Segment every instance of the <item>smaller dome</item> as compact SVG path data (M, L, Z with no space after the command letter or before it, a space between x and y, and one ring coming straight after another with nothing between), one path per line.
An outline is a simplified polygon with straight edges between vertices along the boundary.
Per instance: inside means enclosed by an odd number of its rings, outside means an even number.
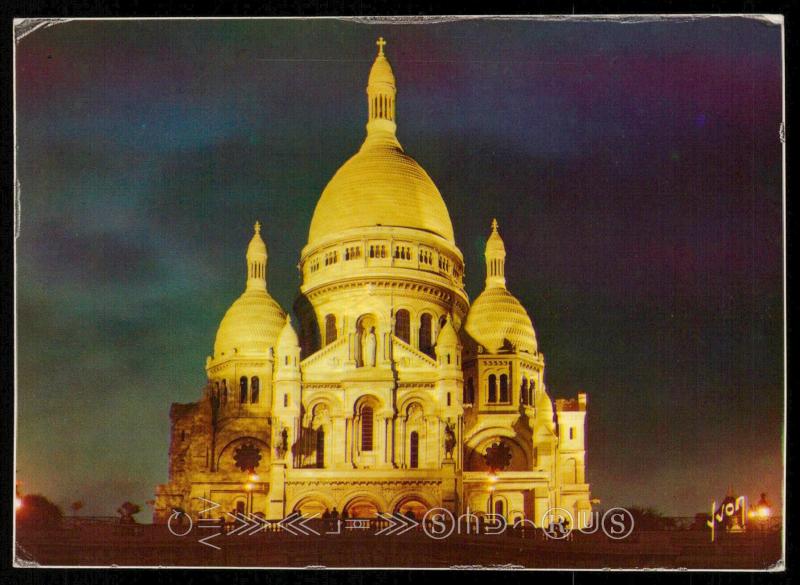
M294 349L299 347L299 338L291 323L291 317L286 314L285 322L277 339L277 346L279 349Z
M257 221L254 226L254 234L247 248L247 278L245 291L231 306L225 314L218 329L214 347L214 356L218 359L223 355L265 353L273 347L286 319L286 315L279 305L269 294L266 287L267 259L268 255L266 246L260 234L261 226Z
M445 324L442 328L437 338L435 346L436 348L445 347L457 347L459 344L458 336L452 322L452 318L448 316Z
M274 347L279 334L285 322L286 315L279 305L264 289L248 288L230 307L221 321L217 334L214 349L215 357L219 358L223 351L226 355L236 353L256 353L267 352L270 347Z
M536 354L538 346L532 322L526 310L516 298L504 287L492 287L484 290L473 303L468 313L464 328L471 338L491 353L496 353L502 349L512 349Z

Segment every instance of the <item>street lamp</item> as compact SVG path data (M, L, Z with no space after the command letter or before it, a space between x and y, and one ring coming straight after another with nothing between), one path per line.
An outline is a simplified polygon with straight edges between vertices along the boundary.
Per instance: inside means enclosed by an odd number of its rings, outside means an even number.
M251 469L248 474L247 481L244 486L247 493L247 501L246 514L253 514L253 492L257 487L256 483L260 479L253 469Z
M497 477L494 470L490 470L488 477L489 485L489 507L488 514L494 514L494 500L495 484L497 480Z

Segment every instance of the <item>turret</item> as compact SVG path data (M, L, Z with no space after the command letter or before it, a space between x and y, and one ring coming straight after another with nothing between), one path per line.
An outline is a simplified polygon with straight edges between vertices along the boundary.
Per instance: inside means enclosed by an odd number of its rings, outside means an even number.
M287 380L300 380L300 350L299 339L291 323L291 317L287 314L285 324L278 337L276 345L277 349L276 355L277 361L275 368L276 374L276 381Z
M393 139L396 130L395 113L396 83L391 66L384 53L385 40L381 37L376 43L380 47L370 73L367 87L368 105L368 121L367 128L368 136L384 134Z
M461 344L459 340L458 335L453 325L451 316L448 315L445 323L440 331L435 344L435 352L440 368L457 369L461 369Z
M506 254L504 243L498 232L498 223L494 218L491 225L492 231L487 241L485 252L486 268L486 288L497 287L505 288L506 282L504 270L504 266Z
M268 255L266 246L260 234L261 226L260 222L256 221L254 228L254 234L248 246L246 255L247 265L247 284L246 288L249 290L255 289L266 290L266 279Z

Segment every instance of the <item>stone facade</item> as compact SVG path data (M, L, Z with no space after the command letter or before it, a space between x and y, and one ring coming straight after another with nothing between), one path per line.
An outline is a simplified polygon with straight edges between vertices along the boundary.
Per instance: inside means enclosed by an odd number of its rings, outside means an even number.
M168 482L156 488L155 522L164 522L176 507L195 516L213 500L226 512L260 513L269 519L283 518L295 510L311 514L336 509L356 518L412 510L419 516L432 507L444 507L456 513L494 511L512 521L522 516L538 524L551 506L567 509L577 518L592 507L585 475L585 393L574 400L550 400L544 380L544 363L529 314L507 289L504 268L506 251L495 221L486 246L486 288L471 305L463 285L464 264L444 201L430 177L403 149L395 136L395 78L381 45L367 85L369 119L364 145L334 176L320 198L300 260L302 283L294 308L298 328L267 291L267 252L258 223L247 251L247 288L223 317L206 370L208 382L198 402L172 405ZM501 465L487 466L486 451L499 443L507 454Z

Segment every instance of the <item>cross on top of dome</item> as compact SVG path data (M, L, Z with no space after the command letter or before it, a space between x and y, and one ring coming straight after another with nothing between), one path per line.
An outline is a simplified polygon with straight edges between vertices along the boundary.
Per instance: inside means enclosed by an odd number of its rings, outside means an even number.
M379 56L383 56L384 54L384 50L383 50L386 43L385 39L382 37L378 37L380 38L376 41L376 45L378 45L379 49L378 57Z

